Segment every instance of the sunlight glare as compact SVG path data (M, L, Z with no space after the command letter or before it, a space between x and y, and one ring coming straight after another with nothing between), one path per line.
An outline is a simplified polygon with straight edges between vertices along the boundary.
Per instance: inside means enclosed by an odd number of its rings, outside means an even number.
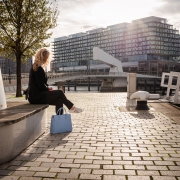
M157 0L104 0L94 6L92 10L92 14L91 21L95 21L94 24L97 23L99 23L101 21L105 26L107 25L124 22L130 22L133 20L140 18L146 17L152 15L151 12L154 7L158 5Z

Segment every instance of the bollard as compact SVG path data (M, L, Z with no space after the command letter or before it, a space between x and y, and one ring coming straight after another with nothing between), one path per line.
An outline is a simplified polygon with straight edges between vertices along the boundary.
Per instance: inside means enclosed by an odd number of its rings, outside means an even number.
M130 99L136 99L137 101L137 105L135 109L138 110L149 110L149 108L147 104L147 100L153 99L155 100L156 98L156 100L160 98L160 95L158 94L150 94L149 92L145 91L138 91L134 93L130 96Z
M149 110L149 108L147 104L147 101L138 101L137 99L137 105L135 109L136 110Z

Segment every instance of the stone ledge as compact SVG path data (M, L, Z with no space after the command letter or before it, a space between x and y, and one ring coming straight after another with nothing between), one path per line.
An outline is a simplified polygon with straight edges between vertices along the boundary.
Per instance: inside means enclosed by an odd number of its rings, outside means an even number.
M50 105L46 104L31 104L24 102L7 102L7 107L9 108L0 111L0 126L3 126L16 123L22 120L27 118L28 117L33 115L45 109Z

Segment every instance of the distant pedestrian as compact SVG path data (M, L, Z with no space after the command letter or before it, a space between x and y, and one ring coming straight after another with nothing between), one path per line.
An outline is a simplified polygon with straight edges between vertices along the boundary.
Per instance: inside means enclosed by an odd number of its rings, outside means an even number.
M69 100L66 97L62 90L55 90L47 84L47 80L48 80L45 72L43 68L44 67L49 63L50 53L46 48L43 48L39 50L35 56L35 60L30 71L29 78L29 92L28 101L32 104L44 104L55 105L56 107L56 112L57 112L59 108L63 107L63 103L68 108L70 113L78 113L82 112L82 109L80 108L75 107L73 103Z

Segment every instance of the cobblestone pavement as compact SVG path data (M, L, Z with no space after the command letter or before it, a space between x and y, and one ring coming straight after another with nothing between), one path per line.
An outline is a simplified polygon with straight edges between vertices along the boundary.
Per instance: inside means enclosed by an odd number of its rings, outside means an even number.
M34 180L69 179L115 180L180 180L180 125L171 120L169 117L153 109L149 111L122 111L121 107L127 106L126 99L126 93L66 93L67 97L79 107L83 107L84 111L80 114L72 114L73 130L71 133L52 135L49 132L50 119L52 114L54 114L54 107L50 106L48 109L48 125L47 132L43 135L16 158L12 161L6 164L0 166L0 179L7 180Z

